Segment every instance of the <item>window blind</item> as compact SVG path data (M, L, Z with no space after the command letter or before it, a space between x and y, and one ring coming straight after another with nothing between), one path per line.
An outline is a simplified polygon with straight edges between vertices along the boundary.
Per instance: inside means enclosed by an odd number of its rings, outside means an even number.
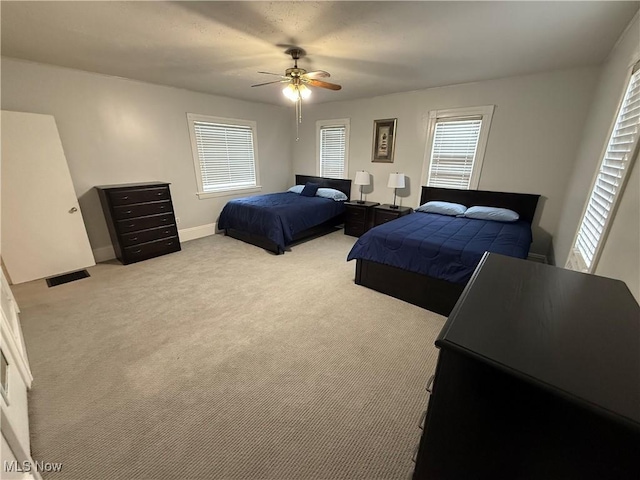
M636 70L630 80L619 111L603 158L577 234L573 255L579 255L579 259L568 260L571 266L578 265L581 270L591 268L598 251L605 231L609 222L626 175L629 169L629 165L638 141L640 126L640 70Z
M250 126L234 125L228 125L199 121L194 121L194 128L199 160L203 191L207 192L256 186L255 161L254 152L253 131Z
M469 189L482 123L482 117L467 117L465 118L436 120L427 186L438 187Z
M345 165L346 141L346 128L343 124L338 126L329 126L320 128L320 176L332 178L343 178Z
M471 176L476 155L482 122L482 117L472 117L474 118L437 120L433 140L433 146L431 150L431 163L429 169L429 177L427 185L431 187L462 188L468 189L471 181Z

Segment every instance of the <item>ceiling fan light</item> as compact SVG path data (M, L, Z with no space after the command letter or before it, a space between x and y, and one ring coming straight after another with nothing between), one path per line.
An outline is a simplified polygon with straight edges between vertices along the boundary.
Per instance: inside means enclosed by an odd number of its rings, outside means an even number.
M305 85L303 84L298 86L299 91L302 98L304 100L308 99L311 95L311 90Z
M298 100L298 93L296 87L292 84L288 84L282 91L285 97L294 102Z
M309 98L311 94L311 90L304 85L288 84L282 91L285 96L290 100L294 102L298 101L300 99L304 100Z

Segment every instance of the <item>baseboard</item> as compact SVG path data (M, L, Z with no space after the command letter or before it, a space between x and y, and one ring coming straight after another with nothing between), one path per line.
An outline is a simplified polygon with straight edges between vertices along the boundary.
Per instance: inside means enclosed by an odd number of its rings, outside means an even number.
M185 242L215 234L217 229L217 224L215 223L182 229L178 231L179 238L181 242ZM105 262L116 258L114 248L111 246L110 246L93 249L93 253L96 263Z
M106 247L102 247L98 248L92 250L96 263L108 261L116 258L114 249L111 245Z
M178 232L180 241L183 242L193 240L215 234L217 229L217 223L212 223L189 228L181 229Z

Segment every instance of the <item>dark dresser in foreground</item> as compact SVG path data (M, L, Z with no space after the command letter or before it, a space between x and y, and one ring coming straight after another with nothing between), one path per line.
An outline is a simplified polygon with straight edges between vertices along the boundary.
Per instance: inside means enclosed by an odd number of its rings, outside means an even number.
M156 182L100 186L95 187L98 192L115 252L118 259L125 265L181 250L170 191L168 183Z
M431 392L413 479L564 479L640 479L640 308L623 282L494 254L485 254L436 341L440 352L434 380L429 382Z

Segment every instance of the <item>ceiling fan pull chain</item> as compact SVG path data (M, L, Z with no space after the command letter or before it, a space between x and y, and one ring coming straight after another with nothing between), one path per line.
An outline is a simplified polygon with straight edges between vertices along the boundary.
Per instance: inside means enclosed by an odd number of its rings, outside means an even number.
M298 102L296 102L296 107L295 114L296 120L295 118L296 130L296 142L299 141L299 131L298 112Z

